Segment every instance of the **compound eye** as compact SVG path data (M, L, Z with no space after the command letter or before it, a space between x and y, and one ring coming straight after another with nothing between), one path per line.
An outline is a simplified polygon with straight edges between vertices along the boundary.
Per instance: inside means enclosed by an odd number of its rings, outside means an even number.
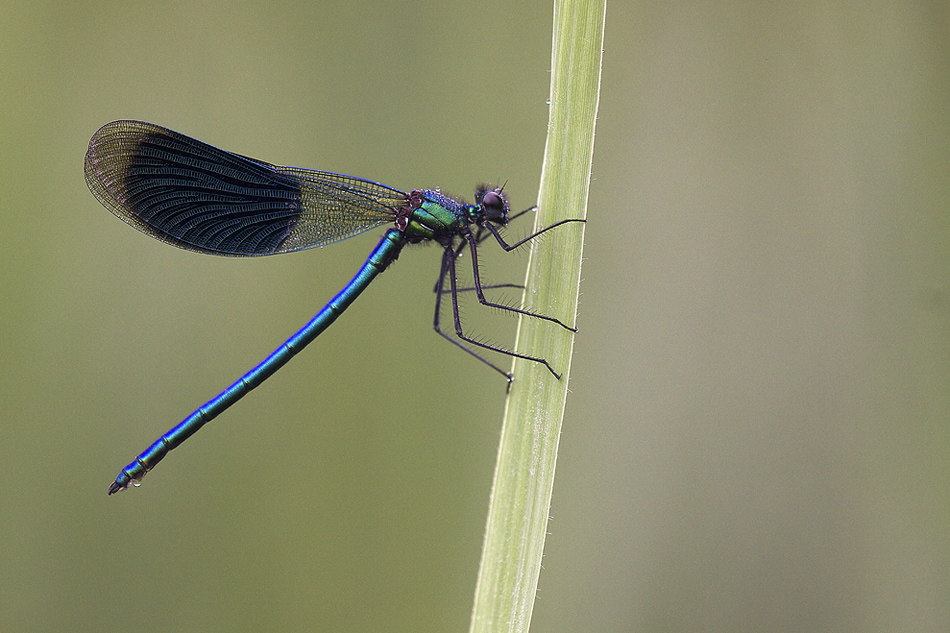
M506 204L504 198L496 191L489 191L484 194L481 202L486 214L487 219L500 219L506 216Z

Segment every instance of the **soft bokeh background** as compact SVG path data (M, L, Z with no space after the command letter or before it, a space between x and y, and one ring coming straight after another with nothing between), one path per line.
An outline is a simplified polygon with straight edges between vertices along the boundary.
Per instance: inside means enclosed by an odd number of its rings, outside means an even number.
M437 249L411 249L304 355L169 457L138 490L107 499L105 486L134 454L261 358L304 322L349 279L379 237L373 234L307 253L245 261L200 256L165 246L132 230L99 206L83 183L82 158L91 133L112 118L142 118L267 161L353 173L403 188L438 186L464 196L480 181L505 182L515 206L529 206L536 195L546 125L551 13L549 2L334 2L0 2L0 631L466 631L505 392L498 377L437 338L429 329ZM948 631L950 627L950 21L946 2L731 4L713 9L693 2L609 4L604 72L575 361L534 631ZM520 279L526 257L506 256L485 263L500 282ZM502 318L482 333L510 342L514 323Z

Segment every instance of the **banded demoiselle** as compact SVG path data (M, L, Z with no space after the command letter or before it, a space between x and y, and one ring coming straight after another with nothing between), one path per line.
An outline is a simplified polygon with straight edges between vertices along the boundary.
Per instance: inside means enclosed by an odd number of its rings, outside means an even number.
M546 231L574 220L562 220L510 245L498 231L510 221L508 201L501 189L478 188L474 204L465 204L430 189L405 192L371 181L334 173L275 165L222 150L168 129L145 122L120 119L104 126L92 136L85 158L85 179L94 196L117 217L156 239L190 251L225 256L259 256L303 250L343 240L384 224L392 224L353 279L306 325L232 385L193 412L122 469L108 490L110 495L137 484L169 452L267 378L325 330L379 274L395 261L405 245L433 241L443 248L436 290L435 331L511 380L512 376L473 350L471 345L542 364L557 378L561 378L545 359L518 353L467 336L461 328L457 292L473 289L482 305L549 321L576 332L558 319L486 300L480 278L477 256L478 246L491 236L506 252L517 248ZM465 250L471 252L474 288L458 288L455 263ZM440 328L441 301L446 292L451 296L456 338L450 336Z

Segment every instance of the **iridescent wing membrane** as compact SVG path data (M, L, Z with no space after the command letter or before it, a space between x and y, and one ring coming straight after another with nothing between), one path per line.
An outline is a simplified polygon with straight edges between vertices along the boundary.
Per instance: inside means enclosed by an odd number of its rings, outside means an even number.
M353 236L394 220L395 212L408 202L408 194L378 183L344 175L276 165L228 152L168 129L141 121L115 121L104 126L92 137L85 159L85 178L92 192L114 215L152 237L187 250L218 255L241 256L269 255L321 246Z

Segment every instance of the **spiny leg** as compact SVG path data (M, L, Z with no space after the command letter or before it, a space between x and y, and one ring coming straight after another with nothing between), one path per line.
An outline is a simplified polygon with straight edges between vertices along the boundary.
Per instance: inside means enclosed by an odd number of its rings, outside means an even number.
M435 287L436 299L433 327L438 334L450 342L476 358L504 376L510 385L513 377L510 373L501 369L456 339L442 331L440 326L441 310L441 301L444 291L444 279L447 272L451 269L453 277L451 284L455 286L454 273L454 262L457 252L451 247L446 247L443 252L442 260L439 278ZM456 322L459 322L457 303L453 293L453 304Z
M502 354L535 362L544 365L555 378L559 380L560 376L545 359L517 353L495 345L478 341L464 334L462 329L458 303L458 291L456 282L455 257L443 255L443 268L447 259L456 335L462 340L470 344L494 351ZM529 316L540 316L503 306L499 307L524 313ZM476 272L475 278L476 288L481 296L478 277ZM452 249L447 248L445 253L455 253ZM470 350L466 350L480 359L481 357ZM486 363L493 367L498 368L482 358ZM473 250L473 266L476 264ZM463 345L459 344L464 349L468 349ZM549 320L559 322L554 319ZM440 279L440 287L442 282Z
M498 284L486 285L482 286L482 289L496 289L505 288L524 289L524 285L516 284L507 283L503 284ZM466 292L476 290L476 287L460 287L462 288L457 288L457 292Z
M577 332L576 328L567 325L556 318L501 304L488 301L485 297L481 286L477 255L477 244L475 237L472 233L468 233L466 237L470 244L470 250L472 258L473 277L476 292L479 302L483 305L540 319L555 323L572 332ZM520 242L514 247L505 249L509 251L538 235L540 232ZM491 225L487 225L494 234L495 230ZM504 245L500 237L496 233L496 238Z
M434 290L437 296L433 327L440 335L508 378L509 385L512 379L511 374L502 370L463 344L444 333L440 328L441 298L445 291L444 280L447 273L449 274L456 334L458 338L471 344L503 354L543 364L559 380L560 376L545 359L516 353L492 344L483 343L467 336L462 330L458 304L458 292L473 290L470 288L457 288L455 262L464 250L465 246L469 244L473 260L473 277L480 304L551 321L571 331L577 331L554 318L487 301L482 291L486 289L505 287L524 288L515 284L481 285L478 269L477 246L491 234L506 252L517 248L550 229L571 222L586 222L582 219L569 219L558 222L536 232L512 245L507 244L492 224L479 226L475 235L470 232L461 238L459 244L446 246L443 255L439 278ZM512 216L509 221L536 209L531 207Z
M543 228L536 232L511 245L507 244L500 234L495 226L490 223L486 223L483 227L488 229L502 248L507 252L515 249L534 239L540 235L552 229L565 224L575 222L586 223L586 219L575 219L562 220Z
M475 234L476 242L480 244L491 235L490 231L484 227L479 225ZM535 205L517 213L509 217L506 222L506 226L516 219L532 211L538 210L536 205Z

